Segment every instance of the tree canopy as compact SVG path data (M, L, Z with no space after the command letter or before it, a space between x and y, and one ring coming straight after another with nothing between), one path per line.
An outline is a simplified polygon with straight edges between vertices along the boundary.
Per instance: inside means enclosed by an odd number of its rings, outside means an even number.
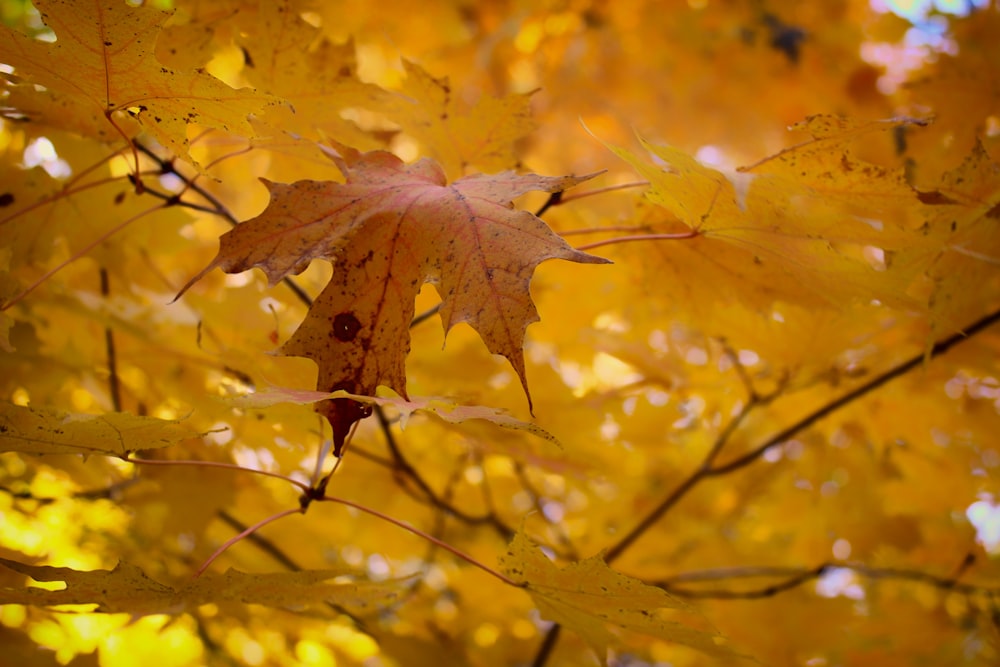
M995 665L1000 658L1000 159L1000 12L995 3L716 0L329 2L311 0L2 0L0 67L0 639L5 659L21 665L567 666L572 665Z

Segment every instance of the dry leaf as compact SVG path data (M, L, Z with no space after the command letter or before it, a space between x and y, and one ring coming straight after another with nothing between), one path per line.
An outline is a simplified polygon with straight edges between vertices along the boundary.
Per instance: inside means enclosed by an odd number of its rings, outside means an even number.
M603 259L575 250L531 213L513 208L512 199L530 191L558 192L591 177L549 177L510 173L469 176L448 184L438 164L426 159L409 166L390 153L378 151L362 154L346 149L342 167L347 183L300 181L290 185L267 183L272 199L265 212L221 236L219 256L193 281L215 266L234 274L256 266L265 271L272 286L286 276L302 271L313 258L328 258L334 262L334 277L312 305L304 322L282 349L285 354L312 358L319 367L318 389L370 395L382 384L406 397L405 364L415 297L423 283L432 281L442 298L441 313L446 331L459 322L468 322L480 335L491 352L505 356L511 362L528 396L522 347L526 327L539 319L528 290L532 272L541 261L556 258L582 263L608 263ZM338 399L320 407L333 426L337 450L354 422L365 416L367 408L347 399Z

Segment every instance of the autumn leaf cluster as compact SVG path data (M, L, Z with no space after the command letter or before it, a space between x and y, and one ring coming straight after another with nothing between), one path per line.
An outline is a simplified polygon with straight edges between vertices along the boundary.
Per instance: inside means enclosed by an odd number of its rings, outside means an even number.
M992 1L907 15L865 2L613 2L405 2L5 0L0 54L0 641L17 664L670 665L990 665L998 660L1000 477L1000 153L1000 13Z

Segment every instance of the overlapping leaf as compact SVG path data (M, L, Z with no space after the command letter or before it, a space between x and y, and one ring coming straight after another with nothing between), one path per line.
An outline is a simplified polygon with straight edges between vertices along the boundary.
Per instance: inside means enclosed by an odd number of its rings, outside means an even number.
M508 173L469 176L448 184L439 166L426 158L409 166L390 153L378 151L362 154L343 148L342 168L347 182L300 181L291 185L267 183L272 201L262 215L245 222L221 237L219 254L204 272L218 266L231 274L259 266L273 285L287 275L302 271L313 258L334 260L334 277L312 305L304 322L282 349L285 354L311 358L319 365L318 390L373 395L376 386L384 384L406 398L405 365L415 298L423 282L432 282L442 297L441 314L446 331L459 322L466 322L480 334L490 351L509 359L528 394L522 346L526 327L539 318L529 293L529 282L537 264L554 257L582 263L606 263L603 259L573 249L530 212L515 210L511 200L530 191L559 192L591 177L549 177ZM334 427L335 441L339 443L354 422L366 415L367 408L347 399L337 399L320 408Z
M811 132L813 139L742 170L752 175L743 192L724 173L704 165L680 149L643 143L644 147L667 167L653 165L622 149L611 148L651 182L648 199L672 212L681 222L704 237L702 253L743 282L760 284L759 289L799 303L837 305L874 299L900 306L915 305L906 290L918 271L913 265L884 265L879 259L897 248L913 244L913 231L923 222L918 194L906 181L903 172L865 162L854 156L849 143L861 136L915 123L908 119L860 124L828 116L815 116L796 128Z
M544 618L559 623L579 634L594 648L603 664L608 648L616 642L609 625L691 647L715 656L738 656L721 635L695 626L704 623L692 608L663 591L612 570L599 555L560 568L528 541L523 532L519 532L500 561L502 570L514 580L523 583Z
M532 423L516 419L502 409L485 406L461 405L445 398L431 397L418 397L410 400L399 397L373 397L351 394L343 391L329 392L299 390L280 387L271 388L229 400L240 408L259 408L284 403L308 404L330 399L348 398L362 403L392 408L399 412L401 427L405 425L412 413L417 411L430 412L446 422L456 424L471 420L487 421L505 428L527 432L558 445L558 440L551 434Z
M377 583L366 581L335 581L353 573L343 570L322 570L270 573L246 573L231 569L222 574L207 574L179 585L167 585L152 579L137 566L122 562L112 570L79 571L71 568L29 565L0 557L0 565L40 582L66 582L63 590L53 590L37 587L0 587L0 604L18 604L35 606L76 605L97 604L97 612L142 615L160 613L173 613L208 603L233 602L283 608L291 608L330 602L354 608L373 606L390 602L394 599L396 585L391 582Z
M20 406L0 401L0 452L13 451L35 454L96 454L124 456L133 451L162 448L198 435L181 425L179 421L166 420L120 412L97 415L73 414L51 410Z
M277 101L248 89L235 90L203 71L180 72L161 65L153 53L157 35L169 15L145 6L133 7L116 0L38 0L35 4L45 22L57 35L54 43L37 40L0 26L0 62L13 66L18 77L46 88L36 93L22 87L15 91L24 105L42 115L46 121L61 125L61 117L71 110L75 128L99 139L112 139L122 119L114 120L112 114L127 110L132 112L141 125L172 151L181 156L187 155L186 125L193 123L250 135L247 115Z
M484 94L471 108L461 105L447 78L434 78L414 63L403 61L407 75L399 95L383 107L386 113L402 127L403 131L418 141L424 154L434 157L450 177L458 177L472 170L492 172L513 167L518 163L515 151L515 143L534 129L530 105L530 94L510 95L498 99Z

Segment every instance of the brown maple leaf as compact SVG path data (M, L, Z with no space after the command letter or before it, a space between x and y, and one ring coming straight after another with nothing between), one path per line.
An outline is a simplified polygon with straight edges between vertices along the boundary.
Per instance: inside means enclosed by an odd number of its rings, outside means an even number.
M514 209L512 199L530 191L559 192L592 177L520 175L510 172L466 177L448 184L439 164L426 158L410 166L384 150L361 154L346 148L338 161L347 182L301 181L291 184L266 183L272 199L264 212L221 236L218 256L194 281L216 266L231 274L259 266L273 285L290 274L300 273L312 259L325 258L334 261L334 275L282 352L315 360L319 368L317 389L371 395L382 384L406 397L405 360L410 344L408 328L414 313L414 300L423 283L432 282L442 298L441 314L446 332L457 322L466 322L478 332L491 352L507 357L517 373L530 403L522 348L526 326L539 319L529 293L529 281L537 264L554 257L582 263L605 263L609 261L573 249L530 212ZM370 407L349 399L335 399L316 406L331 422L337 454L353 423L370 413Z
M247 115L279 100L247 89L236 90L201 70L184 72L163 66L153 54L156 39L169 14L147 7L130 7L120 0L35 0L35 4L46 24L57 34L55 43L33 39L0 25L0 61L14 67L17 77L45 87L42 91L26 91L23 86L16 89L25 106L41 115L41 119L61 125L63 115L75 116L74 128L98 139L112 139L127 119L113 117L116 112L130 111L139 123L174 153L187 158L186 125L191 122L250 135L253 131L247 120ZM61 118L48 118L58 113Z

